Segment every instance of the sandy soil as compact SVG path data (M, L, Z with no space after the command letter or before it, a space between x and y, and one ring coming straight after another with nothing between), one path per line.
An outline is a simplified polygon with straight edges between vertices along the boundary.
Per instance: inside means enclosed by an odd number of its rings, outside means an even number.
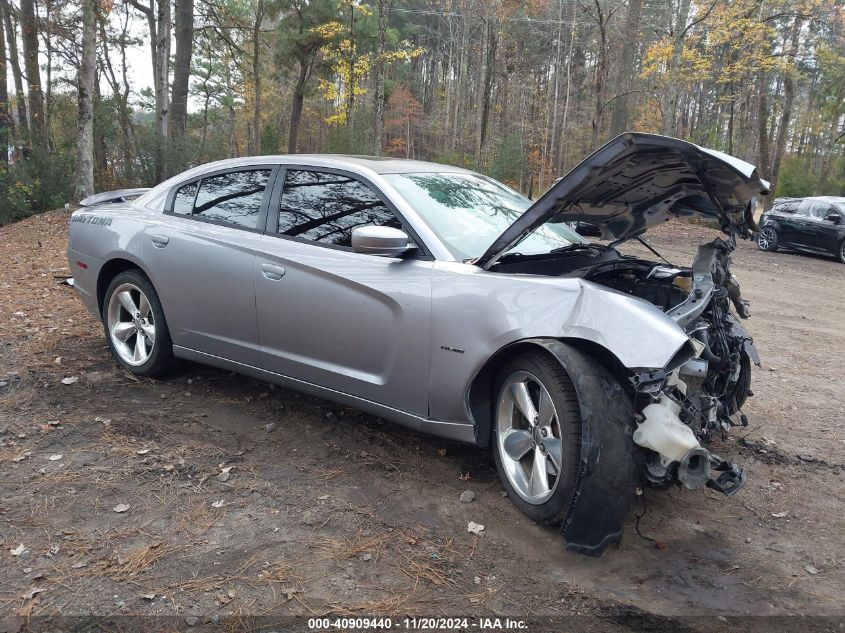
M235 375L188 363L164 381L137 380L111 362L99 325L56 277L65 274L66 213L60 210L0 229L0 366L0 613L24 616L141 614L186 617L242 619L254 615L376 614L501 614L546 619L578 614L604 616L602 630L708 628L681 617L692 615L845 615L845 473L845 386L841 373L845 349L845 267L831 259L759 252L752 244L741 244L733 265L754 312L748 324L764 360L753 373L754 396L745 407L751 423L715 448L748 468L748 485L731 499L710 491L645 491L647 511L639 522L639 538L632 512L622 547L594 560L566 552L556 531L532 524L505 499L488 453L418 435L363 414ZM690 263L696 245L714 237L712 229L672 222L649 234L650 242L671 261ZM487 526L480 537L466 532L468 520ZM475 492L475 501L462 504L457 497L466 489Z

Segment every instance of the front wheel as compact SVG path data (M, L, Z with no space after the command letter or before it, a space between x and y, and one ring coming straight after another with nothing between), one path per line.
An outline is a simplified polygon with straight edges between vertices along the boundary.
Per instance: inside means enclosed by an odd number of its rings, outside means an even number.
M759 249L768 252L773 252L777 250L778 246L778 237L776 231L770 227L763 227L758 235L757 242Z
M576 485L578 464L581 448L581 421L577 396L571 380L561 365L553 357L540 353L529 353L517 357L506 363L499 374L494 424L494 458L501 481L515 505L534 521L549 525L561 522L565 516Z
M106 289L102 315L105 333L112 355L119 364L133 374L144 376L158 376L169 370L174 364L171 339L159 298L149 279L139 270L130 270L117 274Z
M845 240L844 240L840 243L838 253L838 258L841 263L845 264Z

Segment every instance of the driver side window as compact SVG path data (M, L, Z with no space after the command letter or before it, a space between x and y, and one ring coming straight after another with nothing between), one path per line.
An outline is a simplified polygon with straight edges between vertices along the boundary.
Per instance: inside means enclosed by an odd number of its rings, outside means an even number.
M310 170L287 170L280 202L278 229L279 234L333 246L351 247L351 235L354 228L372 225L402 228L401 223L370 187L350 176Z
M809 215L813 218L823 220L829 215L836 212L834 207L830 203L821 201L812 201L809 210Z

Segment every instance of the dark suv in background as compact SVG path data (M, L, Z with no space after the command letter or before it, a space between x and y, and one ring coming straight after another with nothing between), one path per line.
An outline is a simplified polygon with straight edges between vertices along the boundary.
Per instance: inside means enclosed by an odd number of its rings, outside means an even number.
M820 196L804 198L782 198L775 200L773 208L762 215L757 242L759 248L764 251L791 250L827 255L832 254L845 264L845 197Z

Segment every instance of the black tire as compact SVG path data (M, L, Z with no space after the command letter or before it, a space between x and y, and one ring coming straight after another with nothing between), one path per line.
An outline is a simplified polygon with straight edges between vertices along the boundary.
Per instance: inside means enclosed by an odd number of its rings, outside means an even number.
M551 355L541 352L532 352L517 356L507 361L501 369L496 382L493 418L493 446L494 458L500 479L512 502L532 520L545 525L557 525L564 519L570 504L575 488L581 451L581 419L578 399L572 381L560 363ZM503 389L509 377L519 372L526 372L537 379L548 392L556 411L561 443L561 461L559 475L551 496L541 504L531 503L523 498L508 478L502 460L511 458L503 456L499 435L498 410Z
M779 242L776 230L770 226L762 227L757 237L757 244L759 249L766 252L773 252L777 251Z
M845 264L845 240L844 240L840 243L839 248L837 256L838 254L838 259L841 263Z
M172 370L175 365L172 347L172 342L160 300L151 282L141 270L133 269L119 273L112 279L107 288L104 296L102 310L102 320L106 339L113 357L118 364L131 373L140 376L153 377L162 375ZM148 358L141 364L133 365L123 359L117 349L109 328L109 307L116 290L121 287L125 287L130 284L142 292L149 303L149 307L153 318L155 337Z

